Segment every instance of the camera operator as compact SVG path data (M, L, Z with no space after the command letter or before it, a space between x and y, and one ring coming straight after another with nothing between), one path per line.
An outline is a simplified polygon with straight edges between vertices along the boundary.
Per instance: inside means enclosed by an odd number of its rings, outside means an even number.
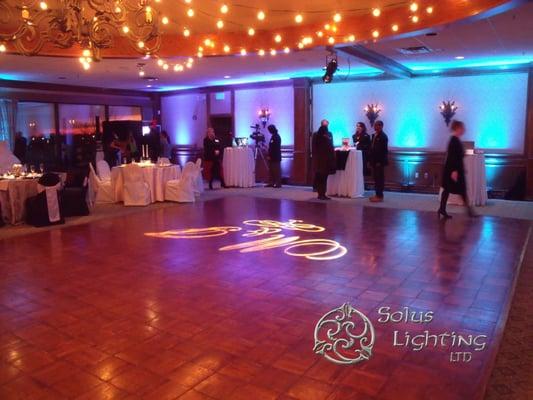
M204 167L206 178L209 182L209 188L213 190L213 183L214 179L219 179L223 188L227 187L226 186L223 178L223 174L221 162L223 149L221 141L216 136L213 128L208 128L204 140Z
M269 172L269 184L265 186L268 187L281 188L281 138L275 125L269 125L267 130L271 133L271 138L269 144L268 152Z

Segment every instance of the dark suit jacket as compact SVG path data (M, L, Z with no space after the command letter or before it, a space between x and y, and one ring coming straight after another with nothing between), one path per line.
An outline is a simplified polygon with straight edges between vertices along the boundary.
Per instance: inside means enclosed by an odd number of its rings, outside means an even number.
M372 164L380 164L384 166L388 165L388 137L383 131L382 133L373 135L371 145L370 152L371 160Z
M203 142L204 148L204 161L219 161L222 156L223 147L221 142L218 138L212 139L205 137ZM218 149L219 153L217 156L215 153Z
M313 164L315 172L323 175L327 175L331 173L335 170L335 153L332 142L328 134L324 134L314 133L312 141L312 146Z
M273 134L271 137L269 144L268 153L270 161L279 162L281 161L281 138L279 134Z

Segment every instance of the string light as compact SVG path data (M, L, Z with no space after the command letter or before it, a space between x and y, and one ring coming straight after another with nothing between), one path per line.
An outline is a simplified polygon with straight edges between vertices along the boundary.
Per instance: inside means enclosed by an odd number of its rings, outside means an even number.
M189 37L190 35L190 30L188 28L184 28L183 30L183 34L185 37Z
M128 26L127 27L126 25L122 27L123 34L124 33L126 34L129 33L130 30Z
M274 49L273 48L270 52L270 55L273 56L277 55L277 51Z
M224 45L223 49L225 53L229 53L230 51L230 46L228 45Z
M274 39L276 43L280 43L282 40L282 39L281 35L277 34L274 38Z
M285 47L283 51L284 51L285 55L286 54L290 53L290 48L289 47Z
M164 70L168 70L169 69L169 65L168 64L164 64L163 67Z
M0 44L0 51L1 53L5 53L7 50L7 48L5 44L1 43Z
M258 52L259 57L260 56L264 56L265 55L265 51L262 49L261 48Z
M142 47L143 49L145 45L143 41L138 41L137 46L142 49Z
M220 7L220 11L223 15L224 14L228 13L229 9L227 5L225 4L224 4Z
M216 24L216 25L218 29L222 29L224 26L224 22L222 20L218 20Z
M247 54L246 48L245 50L244 48L240 50L241 57L242 56L246 56Z
M254 36L255 34L255 29L253 28L249 28L248 31L248 35L250 36Z
M193 16L194 18L195 13L194 9L190 8L189 10L188 8L187 15L187 16L192 18Z
M433 12L433 8L432 6L428 6L426 9L426 11L428 14L432 14Z
M45 1L41 1L40 4L39 3L41 9L43 10L47 10L48 8L48 6L46 2Z
M342 17L340 13L336 13L333 17L333 21L337 23L341 21L342 19Z
M303 22L303 18L302 14L297 14L294 19L295 19L295 22L298 23L298 24Z
M333 37L329 37L328 42L330 44L334 44L335 42L335 38Z
M266 16L264 11L260 10L257 14L257 19L261 21L263 21L264 20Z
M413 15L415 16L411 16L413 17L411 18L413 23L417 23L419 21L419 17L417 15Z
M393 30L391 31L397 32L399 30L399 26L397 24L393 24L391 28Z
M165 26L166 25L169 23L169 20L166 16L162 18L162 22Z
M381 10L378 8L374 8L372 11L373 16L375 17L379 17L381 14Z
M355 35L351 34L353 35L349 35L348 37L348 41L353 42L355 41Z
M163 66L164 62L162 59L158 59L157 62L158 66Z
M380 35L379 31L378 30L374 30L372 33L372 35L374 38L378 38Z
M412 12L416 12L417 11L419 6L418 7L418 3L414 2L410 4L410 9Z

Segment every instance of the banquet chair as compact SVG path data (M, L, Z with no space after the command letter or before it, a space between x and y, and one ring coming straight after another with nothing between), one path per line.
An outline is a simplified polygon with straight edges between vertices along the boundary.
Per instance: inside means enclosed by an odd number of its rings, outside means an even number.
M168 181L165 187L165 200L182 203L188 203L195 202L195 191L196 169L195 164L189 161L184 167L180 179Z
M146 206L151 204L151 193L149 185L144 180L142 167L135 164L129 164L124 167L123 175L124 179L124 206Z
M102 181L111 181L111 171L108 163L104 160L99 160L96 164L96 168L98 176Z
M88 203L91 208L94 204L111 203L115 203L115 198L114 194L111 180L105 181L101 180L96 173L91 163L89 163L88 199Z
M65 222L62 212L61 201L59 194L61 187L61 179L57 174L47 173L42 176L38 182L38 186L39 194L33 197L27 199L26 204L27 213L26 218L27 223L36 227L41 227L53 225L64 224Z
M195 167L196 172L195 185L195 192L198 196L204 192L204 184L202 170L202 160L203 159L199 158L196 160Z
M61 194L61 198L62 212L65 218L77 216L86 216L90 214L88 202L88 180L89 182L87 171L83 173L78 173L74 174L72 179L66 184Z
M171 164L171 162L169 158L165 157L159 157L158 160L158 164L169 165Z

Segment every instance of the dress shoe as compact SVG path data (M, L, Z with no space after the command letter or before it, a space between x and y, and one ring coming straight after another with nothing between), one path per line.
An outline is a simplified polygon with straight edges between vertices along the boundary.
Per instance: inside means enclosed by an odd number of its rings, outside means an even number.
M319 196L318 199L321 200L330 200L332 199L326 196Z
M445 219L452 219L452 216L447 213L446 211L442 210L438 210L438 214L439 218L442 217Z
M376 196L373 196L369 198L369 201L373 203L380 203L384 201L384 199L380 197Z
M268 184L263 187L267 188L271 188L275 187L275 186L271 184Z

